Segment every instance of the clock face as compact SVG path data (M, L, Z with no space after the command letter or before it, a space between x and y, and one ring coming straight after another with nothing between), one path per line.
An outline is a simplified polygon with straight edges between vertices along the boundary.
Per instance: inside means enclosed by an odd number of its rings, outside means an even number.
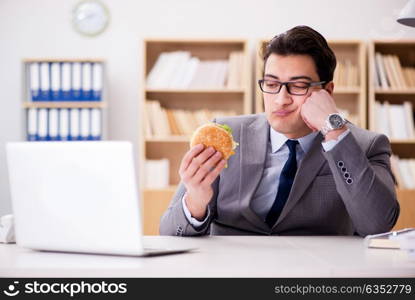
M100 2L96 0L84 0L75 7L73 11L73 24L76 30L82 34L90 36L94 36L99 34L104 31L107 26L109 22L109 13L107 8Z

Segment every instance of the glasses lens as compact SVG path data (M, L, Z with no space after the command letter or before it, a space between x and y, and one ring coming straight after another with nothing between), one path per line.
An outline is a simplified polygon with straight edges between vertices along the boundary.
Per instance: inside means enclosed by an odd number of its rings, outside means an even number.
M293 83L288 83L288 86L290 93L297 95L302 95L306 94L309 87L309 84L305 82L291 82Z
M280 89L281 84L277 81L273 80L263 80L261 83L261 87L262 91L266 92L267 93L278 93Z

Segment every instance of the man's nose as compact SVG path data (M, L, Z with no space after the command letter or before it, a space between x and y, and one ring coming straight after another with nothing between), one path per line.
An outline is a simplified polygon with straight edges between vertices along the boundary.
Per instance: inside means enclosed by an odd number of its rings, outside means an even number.
M282 86L280 91L279 93L275 95L275 99L274 100L277 104L282 106L283 105L288 104L292 102L291 96L288 92L287 86L285 85L283 86Z

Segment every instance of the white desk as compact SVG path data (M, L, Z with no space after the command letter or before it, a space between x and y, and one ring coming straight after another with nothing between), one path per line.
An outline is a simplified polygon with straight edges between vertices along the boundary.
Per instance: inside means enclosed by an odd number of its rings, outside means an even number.
M98 255L39 252L21 248L16 245L0 245L0 277L415 277L415 260L408 257L406 252L400 250L366 249L362 239L357 237L279 237L257 236L221 236L188 238L148 236L144 240L155 245L178 243L199 248L196 252L147 258Z

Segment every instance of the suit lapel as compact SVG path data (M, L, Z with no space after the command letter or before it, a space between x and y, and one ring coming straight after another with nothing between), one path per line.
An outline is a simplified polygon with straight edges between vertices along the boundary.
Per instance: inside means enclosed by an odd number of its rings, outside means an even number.
M299 200L313 180L318 173L322 166L325 161L322 151L322 147L321 143L323 139L323 135L318 134L314 140L312 146L303 159L297 171L290 194L280 216L277 221L273 227L274 228L282 221Z
M269 231L268 227L260 217L251 209L250 205L253 195L256 190L262 176L266 157L268 141L269 141L269 126L267 120L264 115L262 115L249 125L241 124L241 136L240 145L241 149L240 162L241 175L239 189L239 203L242 215L253 225L262 231Z

